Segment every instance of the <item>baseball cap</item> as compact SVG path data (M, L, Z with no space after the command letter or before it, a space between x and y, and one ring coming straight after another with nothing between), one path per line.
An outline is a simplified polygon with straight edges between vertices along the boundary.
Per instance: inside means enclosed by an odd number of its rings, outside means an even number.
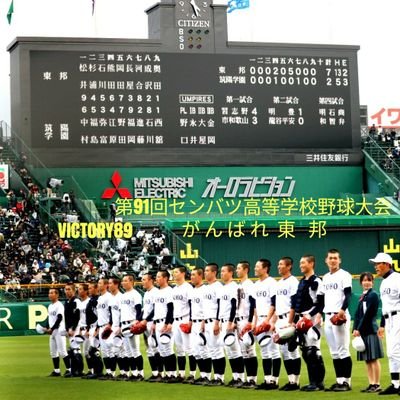
M387 263L391 265L392 265L393 261L391 256L385 253L381 252L382 253L378 253L375 258L371 259L369 259L369 262L374 263Z
M356 336L358 337L354 337L354 338L352 341L352 345L355 350L359 352L364 352L366 348L365 345L365 344L361 336Z

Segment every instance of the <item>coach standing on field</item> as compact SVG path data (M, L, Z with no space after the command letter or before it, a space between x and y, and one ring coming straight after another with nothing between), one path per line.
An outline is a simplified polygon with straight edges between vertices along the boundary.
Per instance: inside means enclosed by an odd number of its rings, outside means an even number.
M374 259L369 259L370 262L374 264L377 275L383 278L380 288L380 293L382 305L382 314L381 325L378 331L378 335L382 337L386 329L386 338L387 354L389 361L389 368L391 376L391 385L379 393L379 395L400 394L400 303L400 274L396 272L392 269L392 259L390 255L383 253L378 253Z

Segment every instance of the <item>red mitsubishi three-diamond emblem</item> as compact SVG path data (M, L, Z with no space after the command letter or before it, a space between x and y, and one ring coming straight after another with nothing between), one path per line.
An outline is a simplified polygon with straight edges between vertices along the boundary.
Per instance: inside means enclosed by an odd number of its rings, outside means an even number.
M131 193L130 192L127 188L121 188L119 187L122 181L122 179L118 171L115 171L112 176L111 181L114 186L114 187L105 189L101 197L103 199L112 199L116 193L122 198L127 199L131 199L133 198Z

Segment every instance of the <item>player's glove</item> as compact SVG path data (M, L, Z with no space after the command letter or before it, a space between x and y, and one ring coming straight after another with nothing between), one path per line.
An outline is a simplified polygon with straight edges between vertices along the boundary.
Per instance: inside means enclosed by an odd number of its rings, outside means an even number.
M297 322L296 326L296 330L300 333L307 333L309 329L313 326L313 322L309 319L305 317L303 317Z
M268 323L264 322L262 324L258 326L254 329L254 333L256 336L261 334L262 333L270 331L271 327L272 326Z
M110 336L112 334L112 330L109 326L105 328L102 333L101 337L103 340L107 340Z
M345 324L347 320L346 316L341 317L337 314L334 314L330 319L330 320L333 326L334 325L339 326Z
M191 324L187 323L181 323L179 326L182 332L186 334L190 334L191 332Z
M137 322L131 326L130 331L132 334L137 335L144 333L146 330L146 325L139 323L141 322Z
M244 334L250 331L251 331L252 327L251 323L247 323L241 331L240 333L240 337L243 337Z

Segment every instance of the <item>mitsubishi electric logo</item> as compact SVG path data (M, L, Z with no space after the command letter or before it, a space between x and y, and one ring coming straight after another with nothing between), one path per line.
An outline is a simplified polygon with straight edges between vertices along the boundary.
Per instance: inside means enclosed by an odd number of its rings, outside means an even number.
M198 184L199 186L198 190L202 190L201 198L205 199L222 198L251 198L292 197L296 183L292 176L285 176L282 180L275 176L264 176L260 177L248 176L244 177L240 176L218 177L211 178L203 177ZM178 176L170 177L161 176L143 177L134 177L133 182L129 185L129 189L120 187L122 180L120 173L116 171L112 175L111 182L114 187L109 187L104 190L101 198L108 200L113 199L116 194L123 199L153 199L157 198L168 199L183 199L187 197L189 189L195 189L195 178ZM192 192L191 197L196 196L196 192Z
M111 182L113 185L113 187L106 188L103 193L101 197L101 199L112 199L115 195L117 192L119 196L121 198L127 199L131 199L133 198L131 192L126 188L121 188L120 185L122 181L122 179L118 171L115 171L112 176L111 178Z

